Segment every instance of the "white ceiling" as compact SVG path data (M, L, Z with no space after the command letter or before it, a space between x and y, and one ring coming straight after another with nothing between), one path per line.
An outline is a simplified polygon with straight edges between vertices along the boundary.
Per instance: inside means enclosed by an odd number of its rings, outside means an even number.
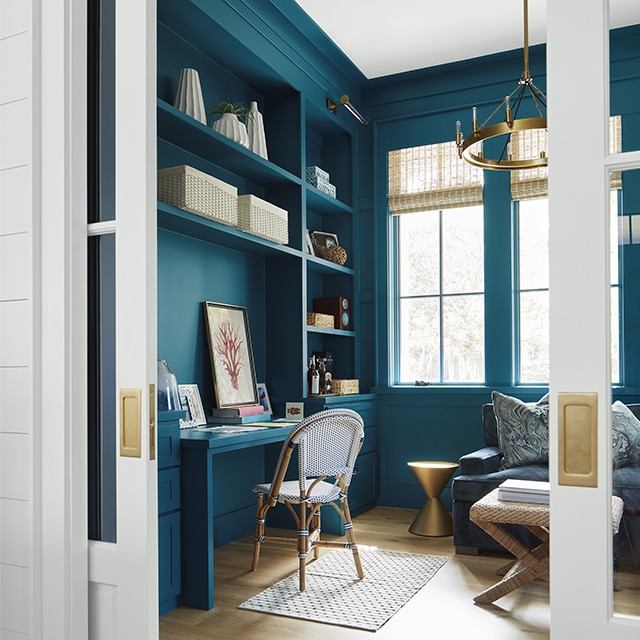
M295 0L305 11L368 78L373 78L519 48L523 46L524 31L523 0ZM529 45L543 43L546 38L546 0L529 0ZM640 0L610 0L612 27L640 23ZM579 14L575 25L579 28Z

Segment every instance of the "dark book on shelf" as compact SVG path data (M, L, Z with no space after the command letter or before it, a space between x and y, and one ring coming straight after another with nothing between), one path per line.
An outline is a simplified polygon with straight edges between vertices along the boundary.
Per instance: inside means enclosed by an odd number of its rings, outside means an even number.
M264 412L264 408L260 403L255 405L248 405L239 407L225 408L213 408L210 415L215 418L222 417L226 418L231 417L233 418L238 417L253 416L258 415L263 416Z

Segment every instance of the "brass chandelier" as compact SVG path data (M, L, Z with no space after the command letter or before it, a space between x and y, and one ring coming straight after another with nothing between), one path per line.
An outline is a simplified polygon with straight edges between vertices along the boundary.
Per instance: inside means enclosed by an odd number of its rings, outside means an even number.
M485 169L500 170L516 170L546 167L548 162L547 154L545 150L534 151L522 149L521 144L514 154L511 133L520 132L547 128L546 107L546 96L534 83L529 70L528 35L528 0L523 0L524 6L524 70L516 87L494 110L486 120L480 124L477 117L477 107L472 108L472 132L465 138L462 133L460 120L456 122L456 141L459 157L471 164ZM486 157L484 151L484 140L505 136L500 154L493 157ZM518 118L521 105L526 95L531 97L538 115L534 117ZM504 120L491 124L491 119L504 108Z

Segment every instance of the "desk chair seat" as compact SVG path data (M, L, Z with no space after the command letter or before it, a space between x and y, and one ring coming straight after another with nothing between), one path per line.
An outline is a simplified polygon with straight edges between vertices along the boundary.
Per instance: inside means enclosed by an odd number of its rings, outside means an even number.
M272 482L253 486L253 490L257 495L256 529L252 569L257 570L261 545L265 543L294 544L298 547L300 591L304 591L306 586L305 570L309 551L313 548L315 560L318 556L318 547L335 547L351 549L359 579L364 577L352 523L347 497L356 459L364 439L364 427L362 419L356 412L348 409L329 409L312 415L299 423L291 432L283 444ZM297 527L297 539L265 535L266 512L278 503L285 504L295 520ZM320 507L327 504L336 509L343 521L347 542L321 540ZM283 480L296 449L298 460L298 480ZM334 478L334 483L327 482L327 478ZM292 505L297 505L297 512Z

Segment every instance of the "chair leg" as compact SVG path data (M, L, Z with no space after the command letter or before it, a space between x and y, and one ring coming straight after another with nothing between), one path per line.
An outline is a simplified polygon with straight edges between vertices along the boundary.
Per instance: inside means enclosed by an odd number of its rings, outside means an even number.
M344 519L344 527L346 536L353 554L355 564L357 570L357 574L360 579L364 579L364 573L362 567L356 540L348 502L346 497L341 499Z
M309 534L307 520L307 507L306 503L300 503L299 508L299 525L297 543L299 562L299 588L301 592L304 592L306 588L306 562L308 554L309 544Z
M321 510L319 507L314 514L312 522L313 522L313 530L318 532L317 536L319 540L321 529ZM319 548L318 544L313 546L314 559L317 560L319 557Z
M257 570L259 560L261 545L264 538L265 520L266 511L268 510L268 505L263 507L263 501L264 499L262 494L258 494L256 514L256 525L254 543L254 550L251 568L253 571Z

